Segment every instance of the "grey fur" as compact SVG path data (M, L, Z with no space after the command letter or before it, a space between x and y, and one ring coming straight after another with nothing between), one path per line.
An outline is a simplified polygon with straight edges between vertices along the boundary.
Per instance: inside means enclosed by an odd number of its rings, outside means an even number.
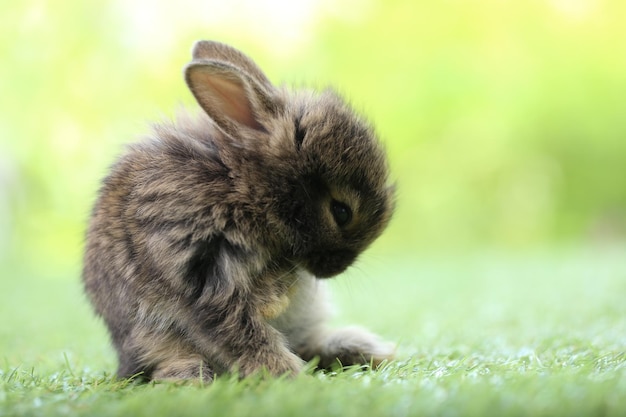
M371 127L332 92L291 91L273 86L256 64L242 53L224 44L202 40L194 46L192 62L185 69L185 79L204 112L196 117L183 113L175 123L156 124L150 137L133 145L120 157L102 184L88 229L83 272L84 287L97 312L106 323L119 358L118 377L127 377L140 373L151 379L211 379L215 373L237 370L243 377L264 368L272 375L300 372L304 362L319 356L321 367L339 361L344 365L382 361L392 357L394 348L361 328L330 330L325 325L328 309L323 279L342 273L385 228L393 211L393 188L388 185L387 159Z

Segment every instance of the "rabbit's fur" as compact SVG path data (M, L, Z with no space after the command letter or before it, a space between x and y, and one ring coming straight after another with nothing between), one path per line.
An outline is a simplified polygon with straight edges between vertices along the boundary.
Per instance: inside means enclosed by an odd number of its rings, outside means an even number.
M150 137L127 148L104 181L88 228L83 275L86 292L108 327L119 358L118 377L138 375L156 379L212 379L215 372L237 371L244 376L263 369L274 375L299 373L305 361L318 357L320 366L378 363L392 357L394 346L359 328L332 330L325 325L328 308L322 279L342 273L386 227L393 209L393 188L388 185L387 159L372 129L333 92L292 92L274 87L252 60L233 48L216 42L201 41L194 45L192 62L185 69L186 82L204 111L200 116L181 115L175 123L156 124Z

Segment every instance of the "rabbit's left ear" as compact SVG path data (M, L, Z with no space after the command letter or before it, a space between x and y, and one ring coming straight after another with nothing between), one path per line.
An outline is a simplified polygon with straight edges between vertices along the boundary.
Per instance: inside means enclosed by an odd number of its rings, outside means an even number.
M233 138L239 137L238 133L241 127L266 132L263 121L272 117L276 112L280 104L273 93L242 70L228 63L215 60L198 59L191 62L185 69L185 79L191 91L200 105L205 111L217 124L220 129Z
M264 87L271 90L273 86L265 74L252 59L240 51L228 45L219 42L202 40L195 43L192 49L192 54L193 60L199 60L220 61L231 65L238 68L254 79Z

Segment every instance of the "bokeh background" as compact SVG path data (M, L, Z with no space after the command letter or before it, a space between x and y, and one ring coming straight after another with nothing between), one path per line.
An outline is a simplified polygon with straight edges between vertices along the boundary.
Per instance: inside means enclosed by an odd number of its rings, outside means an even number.
M373 251L409 255L433 251L445 253L494 247L511 249L573 245L610 245L626 239L626 3L621 0L347 0L122 1L88 2L77 0L23 0L0 5L0 272L6 280L18 267L32 272L78 278L85 225L99 183L122 146L146 133L148 121L172 116L179 106L195 104L180 75L196 39L214 39L233 44L251 55L275 82L295 85L336 86L375 124L387 147L399 191L397 216Z

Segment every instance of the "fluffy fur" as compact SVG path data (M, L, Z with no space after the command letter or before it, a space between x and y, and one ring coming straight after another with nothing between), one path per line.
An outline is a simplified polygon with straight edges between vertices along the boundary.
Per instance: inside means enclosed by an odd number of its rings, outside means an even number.
M342 273L385 228L392 214L393 190L389 187L386 157L370 126L332 92L292 92L274 87L253 61L235 49L219 43L204 41L195 44L192 62L185 68L185 80L204 112L198 116L184 114L174 123L156 124L150 137L129 147L112 168L101 187L88 229L83 272L84 287L98 314L104 319L119 357L119 378L140 374L153 379L211 379L216 372L238 371L243 377L265 368L272 375L299 373L305 361L318 357L321 365L380 362L392 357L394 347L361 328L330 330L325 324L328 309L323 279Z

